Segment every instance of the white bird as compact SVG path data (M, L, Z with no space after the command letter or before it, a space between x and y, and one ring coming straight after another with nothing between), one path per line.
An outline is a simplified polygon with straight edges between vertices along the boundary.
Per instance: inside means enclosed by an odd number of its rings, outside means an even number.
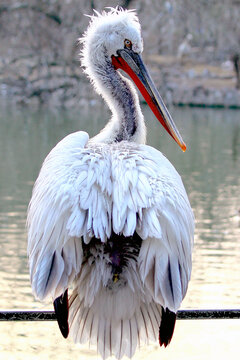
M187 34L187 35L184 39L182 43L179 45L177 53L177 58L182 61L188 56L191 54L192 50L191 41L192 43L193 38L192 34Z
M90 140L87 133L80 131L68 135L55 146L46 158L34 187L28 213L28 250L32 291L38 299L52 298L60 329L64 337L71 336L75 342L86 343L96 346L103 359L113 355L119 360L124 354L132 358L138 346L153 340L167 346L172 338L177 312L186 293L191 271L191 260L194 225L193 214L181 178L175 169L161 152L145 144L146 131L137 93L131 81L123 76L118 69L125 71L135 83L158 119L183 150L187 149L174 123L141 59L143 45L139 21L134 11L119 9L111 9L101 14L97 13L91 17L89 26L83 37L82 64L96 90L106 101L112 112L112 119L99 134ZM67 289L71 284L73 288L69 301Z

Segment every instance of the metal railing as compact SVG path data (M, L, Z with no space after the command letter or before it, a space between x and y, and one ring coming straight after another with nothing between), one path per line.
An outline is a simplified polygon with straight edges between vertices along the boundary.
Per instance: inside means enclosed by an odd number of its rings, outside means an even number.
M195 320L200 319L198 320L209 319L240 319L240 309L199 309L195 310L194 308L190 310L179 310L177 313L177 319L182 320ZM54 311L46 310L0 310L0 321L56 321L56 316Z

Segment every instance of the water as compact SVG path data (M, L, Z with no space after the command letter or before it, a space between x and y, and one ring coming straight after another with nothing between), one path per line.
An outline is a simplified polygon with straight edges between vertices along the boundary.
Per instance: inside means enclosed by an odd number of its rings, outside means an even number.
M238 212L240 205L240 112L236 110L221 110L178 108L170 109L188 148L184 154L161 127L148 109L144 108L148 129L148 143L162 151L174 165L182 176L196 217L196 228L192 278L187 295L181 308L239 308L240 300L240 216ZM109 114L104 107L89 107L77 112L51 112L35 110L3 108L0 115L0 246L0 291L0 309L16 309L51 308L51 304L40 304L33 298L29 281L26 251L26 233L25 229L26 211L33 185L43 160L52 147L63 137L69 133L81 129L88 131L91 136L98 132L103 126ZM171 346L166 349L160 349L154 345L143 349L136 355L136 359L213 359L236 358L236 350L239 343L240 321L236 320L178 321ZM20 359L97 359L95 352L74 345L69 341L62 340L56 322L22 323L0 323L0 358L5 360Z

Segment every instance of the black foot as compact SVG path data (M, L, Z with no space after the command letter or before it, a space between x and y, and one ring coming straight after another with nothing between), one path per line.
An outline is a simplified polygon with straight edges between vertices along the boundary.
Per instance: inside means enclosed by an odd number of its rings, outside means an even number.
M173 335L176 319L176 313L170 311L167 307L165 311L162 307L162 317L160 326L159 331L159 342L160 346L164 345L166 347L171 341Z
M60 330L64 338L67 338L69 333L68 316L69 311L68 310L68 288L62 295L55 299L55 300L53 303L55 312Z

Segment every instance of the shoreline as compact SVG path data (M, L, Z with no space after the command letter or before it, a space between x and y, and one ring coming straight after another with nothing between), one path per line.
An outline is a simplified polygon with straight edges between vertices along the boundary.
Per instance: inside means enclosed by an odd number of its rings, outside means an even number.
M145 60L155 83L166 104L170 105L209 108L221 108L240 109L240 89L236 89L236 78L230 62L223 64L218 63L212 64L201 63L193 59L181 59L171 56L150 55ZM78 61L68 65L64 64L53 64L39 70L24 74L24 59L16 68L15 74L6 72L1 76L0 97L1 102L5 101L9 103L21 104L26 106L39 105L56 108L70 108L80 106L84 103L97 103L102 100L94 91L88 80L81 70Z

